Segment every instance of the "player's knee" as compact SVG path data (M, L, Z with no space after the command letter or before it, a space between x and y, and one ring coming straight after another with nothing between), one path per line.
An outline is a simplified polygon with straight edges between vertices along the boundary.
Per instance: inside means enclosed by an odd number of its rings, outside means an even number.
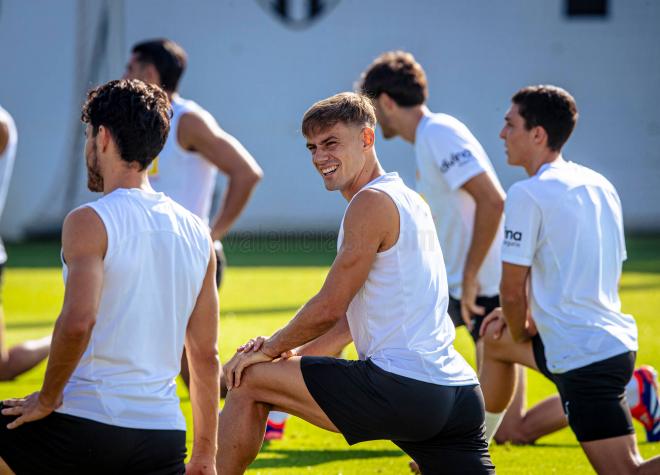
M489 325L484 333L484 335L480 338L479 343L481 346L483 351L484 357L496 356L507 346L501 333L498 335L493 327Z

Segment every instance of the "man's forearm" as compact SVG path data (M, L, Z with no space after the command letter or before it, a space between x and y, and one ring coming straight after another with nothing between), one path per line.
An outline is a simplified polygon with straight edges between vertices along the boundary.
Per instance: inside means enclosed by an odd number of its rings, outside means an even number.
M247 204L251 195L259 180L259 175L255 174L238 177L230 177L227 190L220 208L213 222L211 233L213 240L222 239L228 232Z
M487 201L482 203L477 203L474 219L474 224L471 242L468 251L463 273L464 279L475 279L481 267L499 229L502 214L502 210L501 206L489 205Z
M346 345L348 345L352 340L346 316L344 316L328 331L320 336L298 348L297 354L307 356L336 356L340 354Z
M193 415L194 432L192 457L215 457L217 449L218 409L220 377L220 363L217 355L204 358L188 354L191 375L190 398Z
M336 325L339 319L344 316L344 312L340 313L335 313L327 304L322 297L318 295L309 300L296 315L286 326L275 333L265 342L262 348L263 352L269 356L276 357L282 353L299 347L326 333Z
M527 303L525 295L523 294L513 297L502 296L502 310L512 337L515 342L523 342L528 340L531 338L531 334L528 330L527 315Z
M58 406L64 388L80 360L89 343L92 327L72 327L61 315L55 324L48 363L40 395L40 400L44 405L54 408Z

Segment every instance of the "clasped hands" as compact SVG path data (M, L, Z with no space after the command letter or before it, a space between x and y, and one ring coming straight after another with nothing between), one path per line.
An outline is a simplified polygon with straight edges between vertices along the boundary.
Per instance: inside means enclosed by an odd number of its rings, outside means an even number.
M223 365L223 370L227 387L227 391L240 386L242 376L245 369L252 365L259 363L272 361L281 358L287 359L297 354L295 350L289 350L277 355L271 355L266 352L263 347L268 337L264 336L259 336L249 340L245 344L238 347L235 354L227 363Z

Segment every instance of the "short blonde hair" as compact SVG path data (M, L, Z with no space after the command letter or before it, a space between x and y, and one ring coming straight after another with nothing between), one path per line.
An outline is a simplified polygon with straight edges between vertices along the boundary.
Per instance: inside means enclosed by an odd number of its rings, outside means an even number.
M376 125L376 116L373 104L369 98L361 94L350 92L343 92L317 102L305 112L302 122L302 132L304 136L308 137L312 134L328 129L340 122L347 124L363 126L374 129Z

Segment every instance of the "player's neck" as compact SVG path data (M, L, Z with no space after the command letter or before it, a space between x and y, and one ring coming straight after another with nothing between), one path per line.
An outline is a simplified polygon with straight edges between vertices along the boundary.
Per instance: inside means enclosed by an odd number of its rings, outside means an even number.
M416 134L419 123L425 115L430 114L430 110L423 104L407 108L402 108L401 113L401 117L400 136L409 143L414 144L416 139Z
M551 163L557 160L562 158L560 151L554 151L547 149L545 149L525 165L525 169L529 177L530 176L534 176L543 165L547 163Z
M146 170L142 171L137 171L133 169L125 169L123 170L119 170L114 173L109 173L108 176L104 176L103 194L106 195L120 188L129 189L140 189L146 191L154 191L149 182Z
M364 186L376 178L385 174L384 170L381 166L377 158L374 153L373 159L368 161L360 172L351 183L349 186L341 190L342 195L348 202L352 199L354 195L358 193Z

